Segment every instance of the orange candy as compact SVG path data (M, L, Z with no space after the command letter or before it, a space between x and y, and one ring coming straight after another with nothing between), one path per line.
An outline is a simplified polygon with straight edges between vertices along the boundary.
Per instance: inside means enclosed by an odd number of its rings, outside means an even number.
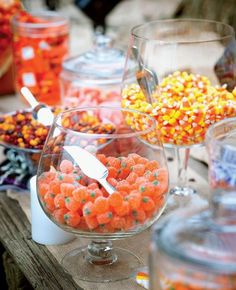
M96 213L101 214L106 212L107 210L108 212L109 206L108 199L102 196L98 197L95 200L94 204Z
M92 189L88 190L88 199L94 202L98 197L103 195L101 190L98 188L94 189Z
M130 172L130 173L126 179L130 184L136 183L135 182L138 177L138 175L134 172Z
M63 173L72 173L73 171L74 166L73 165L71 161L65 159L65 160L62 161L60 165L60 171Z
M54 204L56 208L65 208L65 196L62 194L57 194L54 199Z
M115 229L119 230L123 230L125 227L126 221L125 223L125 218L124 218L117 216L113 216L112 220L111 221L111 226Z
M16 72L15 78L17 92L23 86L29 87L32 92L36 97L39 102L51 105L60 104L60 96L59 75L61 71L63 59L67 56L69 48L69 27L67 22L62 19L58 22L58 16L49 20L47 15L39 17L36 17L23 10L17 17L13 23L14 29L13 46L15 70Z
M83 208L83 215L86 216L92 217L96 215L95 207L93 203L90 201L86 203Z
M122 205L119 207L115 207L115 209L114 209L116 214L119 216L121 216L121 217L129 214L130 210L130 206L128 202L127 201L123 201Z
M155 207L154 201L151 198L147 196L143 196L141 200L141 204L142 208L146 211L152 211Z
M45 194L44 197L44 202L46 206L46 207L50 212L54 211L55 208L54 201L55 194L49 192Z
M118 173L118 172L117 168L113 167L108 167L108 173L109 171L108 178L116 178Z
M86 187L84 186L80 186L82 187L79 187L73 190L72 194L75 200L79 202L80 204L84 205L88 200L88 191Z
M61 193L61 184L59 180L54 180L50 182L49 185L49 189L52 193L57 194Z
M43 196L49 191L49 185L46 183L39 182L38 187L39 192L40 196L44 197Z
M78 210L80 207L80 203L73 198L73 196L68 196L70 197L66 197L65 200L65 205L67 209L74 212L78 211Z
M143 164L137 164L132 167L132 171L138 175L139 176L143 176L145 171L145 165Z
M61 224L64 224L65 222L64 216L68 211L68 210L64 208L59 208L61 209L57 209L53 212L53 216L56 221Z
M98 226L99 225L96 217L85 216L85 221L87 225L90 230L96 229Z
M93 231L101 233L111 233L117 231L128 231L154 217L162 206L165 200L164 195L168 186L168 173L166 169L160 168L158 162L154 160L150 161L147 159L136 154L129 154L128 157L107 157L102 154L97 155L106 165L109 171L114 177L108 177L107 180L116 190L112 195L108 194L105 189L97 182L83 175L78 167L74 167L71 161L63 160L59 167L59 171L55 170L54 174L43 173L42 177L39 177L39 193L46 210L51 213L57 222L63 224L85 231ZM46 184L45 180L49 181ZM81 176L81 178L76 177Z
M60 190L62 194L66 197L71 196L73 191L75 188L76 187L72 184L68 183L62 183L60 186Z
M108 211L110 212L107 212L100 214L97 215L97 220L100 225L109 223L111 220L113 216L112 212Z
M79 214L73 211L71 211L67 212L64 216L64 219L67 225L68 225L72 227L74 227L78 226L79 222L80 224L80 219L81 219Z
M113 207L119 207L121 206L123 202L123 198L121 194L117 191L115 192L111 195L108 198L109 205Z

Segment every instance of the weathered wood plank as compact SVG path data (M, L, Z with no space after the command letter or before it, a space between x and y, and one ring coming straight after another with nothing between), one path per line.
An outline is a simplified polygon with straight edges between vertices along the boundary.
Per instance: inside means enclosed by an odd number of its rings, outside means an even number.
M61 266L45 246L35 243L31 238L30 223L16 200L10 199L4 192L0 192L0 240L6 249L13 258L34 288L38 290L59 290L66 289L64 290L82 289L76 284L71 276L65 272Z

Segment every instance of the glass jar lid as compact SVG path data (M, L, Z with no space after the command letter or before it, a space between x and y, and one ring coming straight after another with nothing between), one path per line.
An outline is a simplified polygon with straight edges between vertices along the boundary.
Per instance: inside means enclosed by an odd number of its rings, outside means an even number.
M95 44L92 50L80 55L76 57L70 58L64 61L63 66L63 71L60 78L62 78L74 81L78 80L81 85L108 85L121 84L123 72L125 61L125 57L124 52L118 49L112 47L112 41L110 37L103 35L97 35L95 39Z
M236 273L236 191L218 191L213 194L213 199L209 209L194 214L186 213L182 213L170 220L166 221L164 225L155 232L155 235L158 248L163 254L169 256L182 262L203 268L219 273L225 273L229 274Z

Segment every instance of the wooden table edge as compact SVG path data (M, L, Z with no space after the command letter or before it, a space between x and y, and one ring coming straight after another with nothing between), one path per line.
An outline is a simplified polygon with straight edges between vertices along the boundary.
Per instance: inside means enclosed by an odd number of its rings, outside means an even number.
M62 289L68 290L81 289L72 278L72 276L65 272L60 264L47 248L46 246L35 243L31 237L31 225L25 214L17 201L8 197L5 192L0 192L0 240L5 248L12 257L26 277L34 289L47 290L53 289L57 290Z

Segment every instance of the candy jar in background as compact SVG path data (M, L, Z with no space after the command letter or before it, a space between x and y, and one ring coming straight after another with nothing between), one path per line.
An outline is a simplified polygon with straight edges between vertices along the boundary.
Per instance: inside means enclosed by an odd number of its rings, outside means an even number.
M8 0L6 1L0 1L0 95L14 92L13 72L12 63L12 34L10 22L12 17L23 8L19 0Z
M236 290L236 192L223 190L214 192L210 208L199 212L190 210L186 211L182 211L178 210L176 214L168 219L160 226L154 230L152 240L150 256L150 290L232 290Z
M209 182L212 190L219 188L232 189L236 189L236 118L228 118L213 125L209 128L206 134L206 143L208 152L209 166Z
M68 59L63 62L63 69L60 76L62 103L68 107L83 106L93 106L101 104L107 104L120 105L120 89L125 59L124 53L120 50L112 47L112 40L107 36L106 36L100 34L95 37L95 45L92 50L78 56Z
M115 281L129 278L138 267L142 264L136 255L124 249L112 247L112 240L127 238L143 231L153 224L160 216L164 209L168 193L168 171L164 151L158 135L155 119L146 114L137 111L112 107L99 106L99 107L76 108L62 112L55 119L51 128L40 159L37 176L37 187L39 200L44 211L52 221L65 230L76 234L82 238L88 238L92 240L87 247L78 248L66 254L62 261L63 266L72 275L82 280L96 282L104 282ZM89 127L81 129L85 122L90 122ZM119 116L115 124L113 119L114 115Z
M25 86L29 88L35 96L38 101L50 105L56 105L60 103L59 75L61 71L62 62L69 52L69 24L67 19L60 15L54 12L42 12L32 15L26 12L21 12L14 17L12 21L12 26L14 35L13 40L14 67L15 73L15 86L18 93L19 93L21 87Z

